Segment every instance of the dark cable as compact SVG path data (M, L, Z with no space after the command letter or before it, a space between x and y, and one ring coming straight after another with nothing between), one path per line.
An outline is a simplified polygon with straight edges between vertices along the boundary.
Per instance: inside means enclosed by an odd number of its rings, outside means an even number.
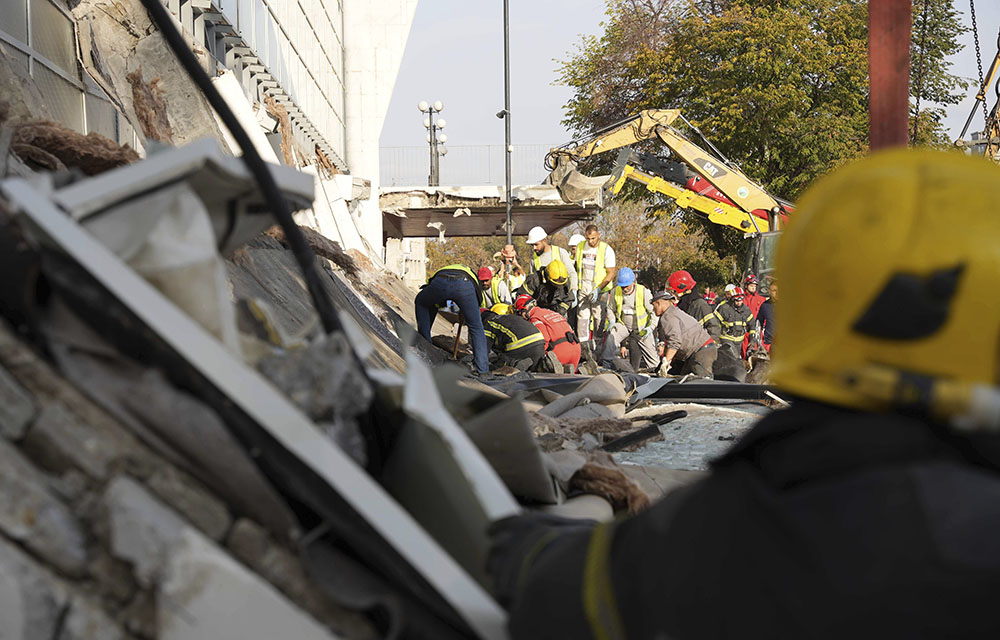
M286 239L300 268L325 333L331 333L342 328L339 318L327 291L323 286L315 260L315 256L293 218L290 206L282 191L278 187L270 171L232 111L218 92L174 24L165 7L157 0L141 0L155 24L191 79L203 94L238 144L242 152L242 159L256 181Z

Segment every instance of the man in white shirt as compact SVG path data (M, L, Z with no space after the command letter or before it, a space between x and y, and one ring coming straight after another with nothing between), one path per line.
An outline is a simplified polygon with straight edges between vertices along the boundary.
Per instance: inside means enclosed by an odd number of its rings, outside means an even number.
M585 230L586 240L578 243L570 248L575 252L574 263L576 267L579 295L577 318L577 336L582 341L589 341L593 327L595 341L599 341L605 327L608 296L614 285L617 270L614 250L600 239L600 234L596 225L590 223Z

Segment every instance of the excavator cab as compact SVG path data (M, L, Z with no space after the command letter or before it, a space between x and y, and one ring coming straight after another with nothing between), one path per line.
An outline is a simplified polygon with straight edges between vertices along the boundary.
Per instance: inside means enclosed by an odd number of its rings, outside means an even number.
M781 230L761 233L749 233L743 236L749 240L749 248L743 277L752 273L757 276L759 283L759 291L765 296L770 283L774 278L774 274L777 246L778 241L781 235Z

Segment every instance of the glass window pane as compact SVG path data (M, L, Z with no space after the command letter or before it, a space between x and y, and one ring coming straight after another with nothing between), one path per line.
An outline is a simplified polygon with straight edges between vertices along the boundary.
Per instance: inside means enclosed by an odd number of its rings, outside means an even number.
M71 21L48 0L31 0L31 44L34 49L64 70L75 76L77 72L74 31Z
M85 99L86 104L87 126L87 133L95 132L105 136L112 140L117 140L117 114L115 108L107 101L87 93Z
M17 39L26 44L28 43L27 30L27 15L26 4L27 0L0 0L0 30Z
M6 57L8 59L18 65L18 71L23 73L26 78L29 74L29 58L28 54L22 52L6 44L0 43L0 50ZM1 3L5 0L0 0Z
M47 107L54 120L84 134L82 91L37 61L34 66L34 78Z

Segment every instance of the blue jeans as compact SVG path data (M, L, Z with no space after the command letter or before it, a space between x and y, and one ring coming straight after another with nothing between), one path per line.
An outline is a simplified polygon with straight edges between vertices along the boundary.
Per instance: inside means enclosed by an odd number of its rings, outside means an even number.
M465 320L472 349L475 367L478 373L489 373L489 365L486 340L480 312L480 304L474 284L464 277L453 277L443 273L430 281L415 297L415 313L418 331L425 339L430 340L430 330L438 311L438 305L450 299L457 304Z

